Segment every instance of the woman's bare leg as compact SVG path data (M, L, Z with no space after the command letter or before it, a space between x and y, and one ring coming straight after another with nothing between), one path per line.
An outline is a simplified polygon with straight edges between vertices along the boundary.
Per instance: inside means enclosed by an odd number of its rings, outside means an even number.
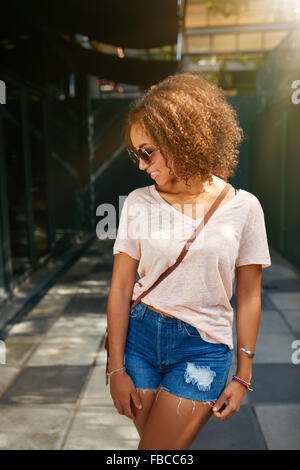
M153 450L161 449L172 450L189 449L199 431L200 431L207 422L212 414L212 406L203 402L182 398L172 394L159 387L146 421L138 448L138 450L148 449Z
M156 395L156 389L145 389L137 388L137 392L141 401L142 407L141 411L135 407L132 410L135 417L133 421L138 432L141 438L144 431L145 425L147 420Z

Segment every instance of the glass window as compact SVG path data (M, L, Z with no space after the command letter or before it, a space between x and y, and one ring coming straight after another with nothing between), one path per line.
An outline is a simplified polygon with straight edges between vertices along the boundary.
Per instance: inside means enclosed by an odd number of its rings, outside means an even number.
M185 25L188 28L198 27L202 27L207 25L207 11L205 5L197 4L190 4L189 1L186 8Z
M276 47L283 39L287 34L287 31L280 31L282 32L277 31L273 31L271 32L266 32L265 34L264 43L265 49L272 49Z
M210 52L210 39L208 35L204 35L202 36L195 36L185 37L184 40L183 47L184 53L191 53L206 52Z
M209 13L208 22L209 26L214 26L231 25L235 25L237 21L237 14L226 16L220 13Z
M5 280L4 260L3 255L3 243L2 239L1 226L0 227L0 299L4 297L6 295Z
M262 33L258 32L259 33L254 32L256 33L243 33L239 34L239 50L241 51L258 50L262 50L263 45L262 44Z
M214 52L226 52L235 51L236 49L236 35L232 34L225 34L221 35L215 35L213 39L214 40L214 44L213 48Z
M252 0L247 4L249 5L241 10L238 15L238 21L237 19L238 24L253 24L262 23L266 22L266 16L268 12L273 7L268 3L266 6L266 2Z
M21 110L21 98L19 89L13 89L7 84L6 116L3 120L4 146L5 161L7 184L7 194L11 249L13 277L15 278L30 268L28 233L28 221L26 192L22 129Z
M28 97L28 114L30 133L29 131L31 162L31 176L32 186L31 190L33 203L34 223L34 236L36 252L38 258L43 256L49 251L48 240L48 213L46 191L47 186L46 179L45 167L44 150L43 146L44 142L42 104L41 100L38 96L30 95Z

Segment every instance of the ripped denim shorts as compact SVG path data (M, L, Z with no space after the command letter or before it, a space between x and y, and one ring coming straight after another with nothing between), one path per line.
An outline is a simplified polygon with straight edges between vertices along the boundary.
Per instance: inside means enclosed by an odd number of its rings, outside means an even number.
M175 318L164 317L145 305L138 303L130 313L124 356L124 362L127 374L131 377L136 388L156 390L159 385L164 389L177 396L194 400L208 402L215 402L221 394L226 385L233 352L227 345L220 343L210 343L203 340L196 328L187 323ZM131 306L135 300L131 300Z

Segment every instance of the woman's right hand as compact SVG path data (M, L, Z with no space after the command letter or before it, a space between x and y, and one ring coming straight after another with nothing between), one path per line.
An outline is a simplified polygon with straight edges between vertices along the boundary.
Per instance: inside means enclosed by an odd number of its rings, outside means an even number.
M110 376L110 392L115 406L120 414L125 415L129 418L134 420L134 417L131 406L131 398L133 403L136 408L141 409L142 405L133 382L124 369Z

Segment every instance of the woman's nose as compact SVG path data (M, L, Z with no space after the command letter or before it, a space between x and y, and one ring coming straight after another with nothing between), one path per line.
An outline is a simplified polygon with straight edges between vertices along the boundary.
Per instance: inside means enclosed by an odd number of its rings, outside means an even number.
M140 158L139 161L139 169L141 170L145 170L149 165L149 164Z

